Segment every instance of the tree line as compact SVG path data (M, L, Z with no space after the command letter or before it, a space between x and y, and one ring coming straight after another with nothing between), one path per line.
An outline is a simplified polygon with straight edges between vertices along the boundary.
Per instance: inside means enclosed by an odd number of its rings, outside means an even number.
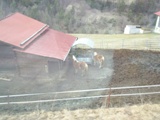
M84 33L88 31L82 28L84 27L82 21L80 20L83 15L81 16L76 16L76 11L73 5L70 10L66 12L66 7L64 7L65 0L1 0L0 3L0 18L2 18L11 13L17 12L17 11L36 19L47 24L52 28L62 31L72 33L76 32L79 33ZM98 10L103 13L108 12L114 12L121 16L126 16L128 19L128 21L140 23L143 25L147 25L149 21L145 20L141 17L148 16L158 10L160 4L160 0L135 0L129 4L124 0L83 0L85 3L89 5L91 9L95 9ZM91 33L95 33L94 28L95 30L94 26L89 32ZM114 19L109 23L114 23L115 25L116 20ZM102 25L100 26L103 26L103 22Z

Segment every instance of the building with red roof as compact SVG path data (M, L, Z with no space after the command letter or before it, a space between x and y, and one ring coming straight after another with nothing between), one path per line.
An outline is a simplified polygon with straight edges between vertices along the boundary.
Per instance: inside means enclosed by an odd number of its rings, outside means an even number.
M13 46L21 48L25 48L27 45L28 44L34 40L34 37L38 36L46 30L49 26L36 20L19 13L15 13L15 14L10 15L0 21L0 41L1 41L5 43L9 44Z
M59 63L66 60L66 59L73 44L77 38L73 36L64 33L51 29L48 25L29 17L20 13L14 13L1 20L0 21L0 42L1 44L0 49L2 49L0 55L2 54L4 55L0 59L2 59L7 56L8 56L12 59L16 58L16 62L15 66L18 66L19 70L19 74L24 73L28 73L30 70L30 73L35 74L34 68L37 68L34 66L38 66L40 70L47 73L49 69L49 65L50 66L54 67L49 63L60 66L56 63ZM8 51L8 48L10 48L10 52L3 53L4 51ZM24 72L23 72L22 68L25 68ZM26 69L28 68L32 68L32 70Z

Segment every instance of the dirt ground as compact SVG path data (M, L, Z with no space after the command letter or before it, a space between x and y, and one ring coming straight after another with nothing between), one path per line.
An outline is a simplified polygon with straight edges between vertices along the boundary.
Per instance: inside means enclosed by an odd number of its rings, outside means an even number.
M138 86L149 85L160 84L160 52L147 51L129 50L115 50L113 60L114 58L114 74L110 83L110 86Z
M105 55L105 61L104 66L101 70L95 66L89 65L89 72L83 77L79 74L74 74L74 69L69 58L67 64L65 64L65 68L56 75L49 77L45 79L27 79L14 77L9 81L0 81L0 95L15 94L35 93L48 92L53 92L73 90L82 90L87 89L102 88L122 86L132 86L151 85L160 84L160 52L147 51L129 50L95 50L99 53ZM85 101L81 100L81 101L70 102L66 102L64 106L69 106L67 105L73 104L76 106L80 106L82 107L81 103L91 106L97 105L102 105L104 100L97 101L89 100ZM59 96L56 98L75 97L80 97L90 95L97 95L104 94L100 92L94 93L90 93L76 94ZM123 101L117 99L116 103L121 102L125 103L124 99L129 99L129 103L131 103L132 98L123 98ZM145 99L149 99L149 103L151 101L152 97L143 98L143 102ZM156 101L160 100L160 96L156 96ZM58 107L62 103L53 104ZM49 98L55 98L55 96L47 96ZM114 93L122 93L120 92L111 91ZM30 98L29 100L35 100L35 98ZM46 98L46 95L39 99ZM3 74L8 74L6 73L0 73ZM142 98L141 100L140 102L142 102Z
M114 72L112 78L112 79L109 84L108 87L117 87L130 86L134 86L153 85L160 84L160 52L150 51L131 50L127 50L123 49L125 50L115 50L114 53L113 57L114 65ZM160 98L159 94L155 95L136 96L122 97L116 97L111 98L109 106L121 106L137 104L152 103L159 103ZM141 88L139 89L135 89L117 90L113 90L112 89L111 94L129 94L136 93L155 92L159 92L160 88ZM101 99L97 102L93 104L98 104L101 106L105 104L108 104L105 99Z
M47 92L55 92L73 90L80 90L89 89L100 88L108 86L109 83L112 77L113 71L113 50L104 50L106 51L97 50L98 53L104 54L106 61L105 61L102 69L99 69L98 66L89 65L89 69L85 76L81 76L81 73L74 73L74 69L72 63L72 61L69 57L67 60L65 65L61 70L61 71L56 73L56 74L51 75L47 78L42 78L42 79L38 77L36 78L28 78L14 77L10 80L12 81L0 81L1 82L0 93L1 95L6 94L21 94L28 93ZM1 72L1 76L9 76L9 74L4 72ZM13 76L12 73L10 73L10 77L11 76Z

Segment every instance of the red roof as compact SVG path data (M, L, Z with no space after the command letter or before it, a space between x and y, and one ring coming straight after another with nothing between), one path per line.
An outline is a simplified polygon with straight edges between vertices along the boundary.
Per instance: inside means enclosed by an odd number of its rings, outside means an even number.
M25 47L31 42L39 35L45 31L48 27L49 26L36 20L19 13L15 13L5 18L0 21L0 41L10 44L17 47L23 48Z
M18 48L14 50L17 51L41 56L48 57L56 58L61 60L65 60L73 44L76 39L76 37L60 32L53 30L48 28L49 26L36 20L19 13L15 13L7 17L0 21L0 41L7 43L14 46L18 47ZM19 49L19 48L23 48L24 49Z
M157 12L153 14L155 14L159 16L160 16L160 11Z
M65 60L73 44L76 39L76 37L60 32L50 29L47 30L47 31L40 36L30 45L25 49L23 50L16 50L16 51L32 54L48 57L56 58L61 60Z

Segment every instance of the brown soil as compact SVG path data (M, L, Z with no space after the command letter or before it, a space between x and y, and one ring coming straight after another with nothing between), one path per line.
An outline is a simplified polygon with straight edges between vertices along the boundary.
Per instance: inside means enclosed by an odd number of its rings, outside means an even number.
M138 85L142 86L145 85L149 85L160 84L160 52L147 51L129 50L115 50L113 59L114 61L114 74L111 81L110 86L134 86Z
M132 86L136 86L153 85L160 84L160 52L147 51L129 50L116 50L115 49L113 58L114 62L114 72L112 78L109 85L111 88L113 87ZM159 103L160 97L157 93L157 95L153 94L155 95L150 95L140 96L142 95L137 96L119 97L111 97L110 102L110 103L105 99L100 99L97 104L101 106L105 104L105 105L114 106L120 106L138 104L151 103ZM160 88L138 88L140 89L112 90L110 94L129 94L138 93L155 92L159 92Z

